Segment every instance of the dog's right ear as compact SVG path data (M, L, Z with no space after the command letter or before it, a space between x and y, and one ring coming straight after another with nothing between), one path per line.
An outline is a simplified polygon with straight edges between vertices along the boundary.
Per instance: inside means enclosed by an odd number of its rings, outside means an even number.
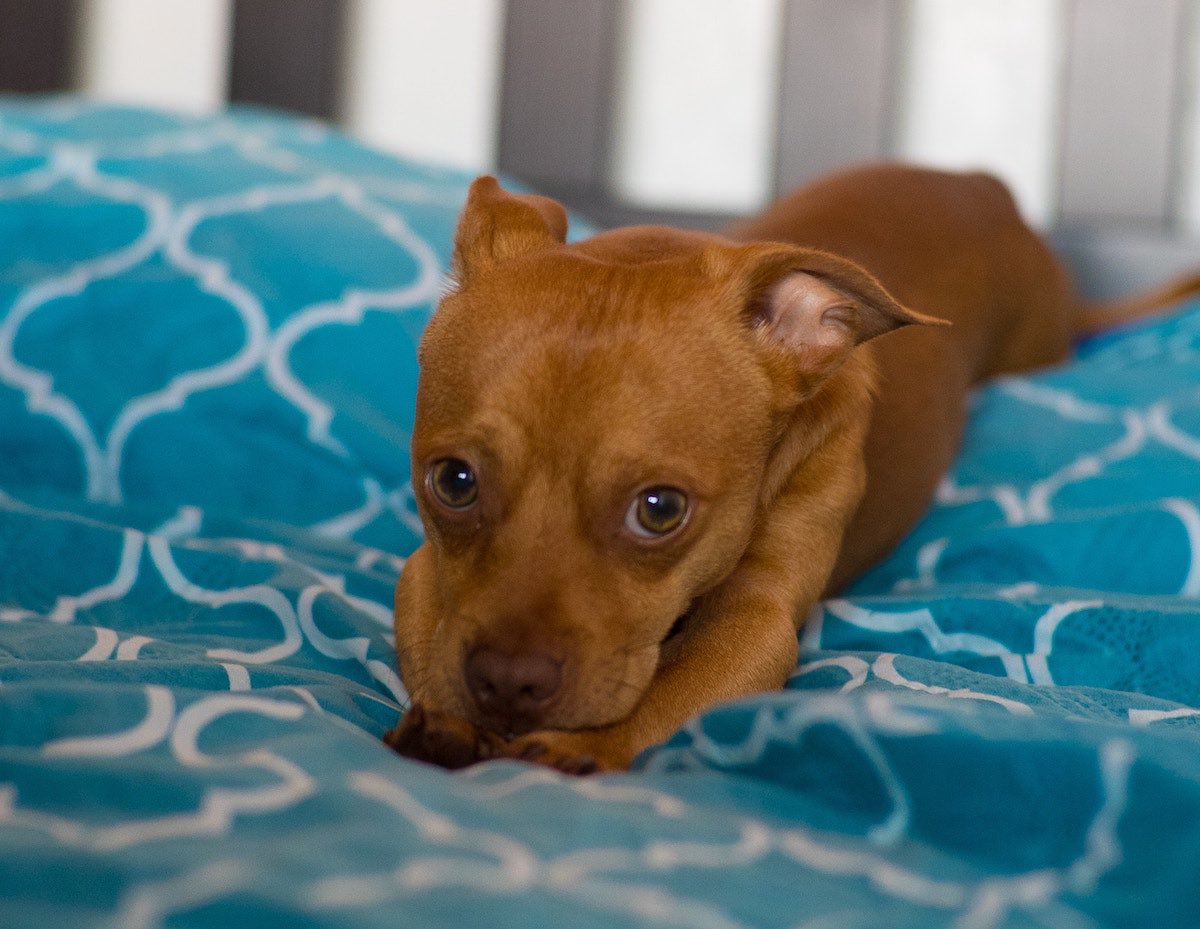
M740 280L749 322L767 343L785 352L800 375L806 393L816 388L846 360L855 346L906 325L949 326L949 322L908 309L891 296L877 280L858 265L830 253L794 246L765 244L743 247L739 254L748 270Z
M517 195L504 190L494 176L481 176L471 184L466 204L460 217L456 233L453 263L454 276L462 281L474 272L508 259L563 243L567 233L567 218L564 208L554 200L538 195Z

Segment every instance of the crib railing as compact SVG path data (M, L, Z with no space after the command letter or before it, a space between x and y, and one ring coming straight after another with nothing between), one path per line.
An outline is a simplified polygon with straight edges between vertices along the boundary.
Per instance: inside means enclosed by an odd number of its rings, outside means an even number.
M951 166L985 167L1005 176L1034 221L1054 228L1095 289L1106 290L1198 262L1200 226L1200 0L437 0L0 0L0 91L80 91L95 97L208 111L231 101L278 106L332 120L379 146L483 170L498 168L561 197L604 223L654 218L705 226L753 208L774 193L848 161L894 156Z

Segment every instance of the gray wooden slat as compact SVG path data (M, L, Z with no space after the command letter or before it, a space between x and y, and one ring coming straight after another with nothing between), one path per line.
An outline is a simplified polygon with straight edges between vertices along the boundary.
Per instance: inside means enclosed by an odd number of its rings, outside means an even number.
M73 75L74 39L78 11L76 0L0 0L0 91L33 92L61 91L71 87Z
M344 5L340 0L236 0L234 7L230 79L230 100L267 105L328 119L336 117L339 64Z
M788 0L784 16L776 186L782 192L848 162L879 157L887 153L891 128L895 50L902 6L894 0Z
M1069 0L1068 55L1061 172L1061 221L1068 223L1098 219L1114 219L1153 224L1168 224L1172 215L1173 184L1179 116L1184 0Z
M602 188L606 169L612 87L611 79L619 6L614 0L509 0L506 6L504 65L502 78L498 163L502 171L557 193Z

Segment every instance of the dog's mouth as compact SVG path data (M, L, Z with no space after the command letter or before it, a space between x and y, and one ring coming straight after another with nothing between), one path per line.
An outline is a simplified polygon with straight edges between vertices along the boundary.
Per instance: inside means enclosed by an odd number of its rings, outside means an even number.
M544 720L535 715L511 714L486 714L476 711L468 714L471 720L479 729L492 734L504 740L510 741L544 726Z
M478 702L467 698L466 703L468 708L467 715L478 728L505 740L511 740L546 726L549 721L549 708L523 712L518 706L502 707L490 712L479 706ZM675 619L659 643L659 663L670 663L678 656L679 642L694 618L695 601Z
M693 613L694 603L675 620L659 644L661 648L676 639L683 633L692 619Z

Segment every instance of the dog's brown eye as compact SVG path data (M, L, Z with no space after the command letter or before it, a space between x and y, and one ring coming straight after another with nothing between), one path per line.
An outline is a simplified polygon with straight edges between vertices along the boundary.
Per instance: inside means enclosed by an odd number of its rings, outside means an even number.
M433 494L442 504L451 509L458 510L469 508L476 500L478 495L477 479L474 470L467 462L454 458L440 459L432 465L428 473L428 485Z
M655 487L642 492L631 504L626 516L625 523L627 529L642 538L652 538L665 535L680 527L685 520L688 510L687 498L682 491L666 487Z

